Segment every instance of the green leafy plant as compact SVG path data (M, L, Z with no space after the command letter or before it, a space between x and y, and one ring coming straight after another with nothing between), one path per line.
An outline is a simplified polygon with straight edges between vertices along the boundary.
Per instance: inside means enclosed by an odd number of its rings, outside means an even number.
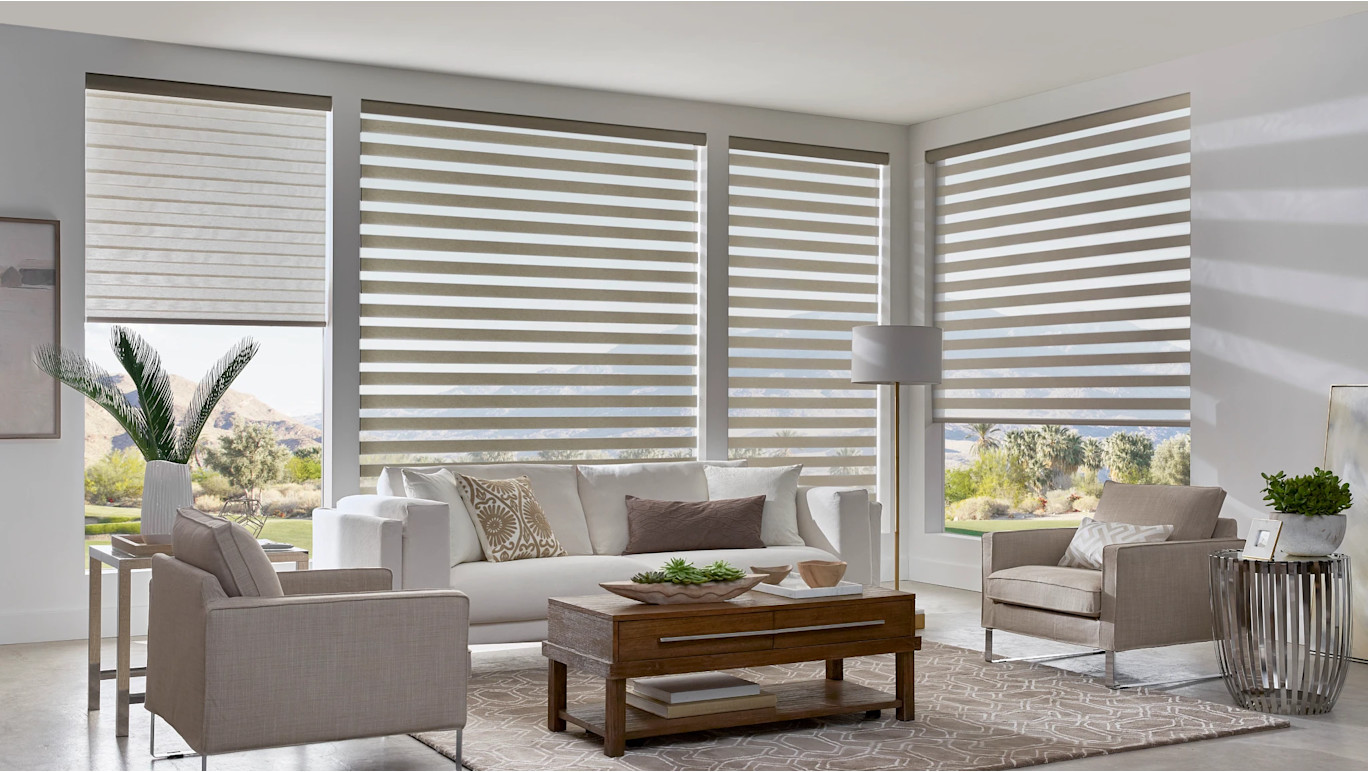
M1266 485L1262 492L1265 493L1264 500L1270 503L1276 511L1288 514L1299 514L1308 516L1335 515L1349 508L1353 502L1349 484L1344 482L1334 473L1317 467L1312 474L1288 478L1283 470L1273 474L1261 473Z
M724 582L738 580L746 576L745 572L730 564L719 560L700 569L682 558L672 558L658 571L638 573L631 578L631 582L644 584L653 583L667 583L689 585L711 582Z
M113 376L78 352L50 345L39 346L33 358L38 368L87 397L110 413L123 428L146 460L162 460L185 464L191 458L201 433L215 407L235 379L257 353L260 345L250 338L245 338L228 351L203 377L178 425L175 413L170 378L162 366L159 355L141 336L123 325L111 328L111 347L136 388L136 403L117 389Z

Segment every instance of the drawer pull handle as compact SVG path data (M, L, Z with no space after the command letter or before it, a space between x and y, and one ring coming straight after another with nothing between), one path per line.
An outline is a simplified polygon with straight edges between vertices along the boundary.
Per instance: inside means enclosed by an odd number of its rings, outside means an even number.
M759 630L706 634L664 637L658 639L661 644L679 642L709 640L816 631L857 628L884 625L885 619L863 621Z

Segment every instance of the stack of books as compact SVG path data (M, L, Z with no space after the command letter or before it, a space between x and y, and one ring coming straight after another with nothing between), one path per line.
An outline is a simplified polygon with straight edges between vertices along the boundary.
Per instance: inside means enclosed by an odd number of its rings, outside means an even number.
M664 718L680 718L729 712L773 708L778 704L776 695L764 692L756 683L720 672L704 672L687 674L634 679L626 696L628 705Z

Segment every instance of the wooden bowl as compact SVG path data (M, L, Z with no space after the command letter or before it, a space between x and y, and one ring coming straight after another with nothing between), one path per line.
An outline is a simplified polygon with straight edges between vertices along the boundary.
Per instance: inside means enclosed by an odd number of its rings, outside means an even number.
M802 579L811 587L834 587L840 582L847 568L847 563L839 561L809 560L797 562L797 568Z
M774 585L780 584L792 571L792 567L787 564L782 566L767 567L751 566L750 569L752 573L765 575L763 583Z
M741 595L766 578L763 574L748 574L744 578L728 582L709 582L701 584L687 585L668 583L637 583L629 581L617 581L600 583L600 587L614 594L644 603L656 605L694 603L706 603L726 601Z

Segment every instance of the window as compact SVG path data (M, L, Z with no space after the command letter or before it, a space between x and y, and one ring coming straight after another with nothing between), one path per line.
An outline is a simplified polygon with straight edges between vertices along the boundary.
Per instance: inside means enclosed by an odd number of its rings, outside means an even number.
M115 375L125 392L133 390L107 345L111 323L128 325L158 350L171 377L177 409L184 410L203 372L239 338L250 335L262 343L261 351L220 402L191 462L197 505L206 511L266 515L261 536L311 546L310 512L321 503L322 329L327 320L327 228L328 100L324 98L92 75L86 90L86 235L87 355ZM109 543L110 533L137 531L144 463L123 429L100 408L86 403L86 543ZM248 497L238 476L210 460L227 436L250 427L276 438L264 460L268 481Z
M369 491L383 465L394 462L691 458L697 453L699 217L701 135L365 101L362 125L362 221L361 484Z
M877 415L874 387L850 383L851 327L878 323L879 281L882 250L883 184L888 160L885 154L811 147L733 138L730 147L729 276L729 445L731 456L752 458L752 465L803 464L803 484L874 486L876 473Z
M935 391L935 419L947 425L947 513L956 527L980 530L993 525L964 525L964 521L1051 515L1076 519L1094 505L1101 478L1169 482L1187 479L1190 357L1189 99L1181 95L937 150L926 155L935 172L935 320L945 333L944 381Z

